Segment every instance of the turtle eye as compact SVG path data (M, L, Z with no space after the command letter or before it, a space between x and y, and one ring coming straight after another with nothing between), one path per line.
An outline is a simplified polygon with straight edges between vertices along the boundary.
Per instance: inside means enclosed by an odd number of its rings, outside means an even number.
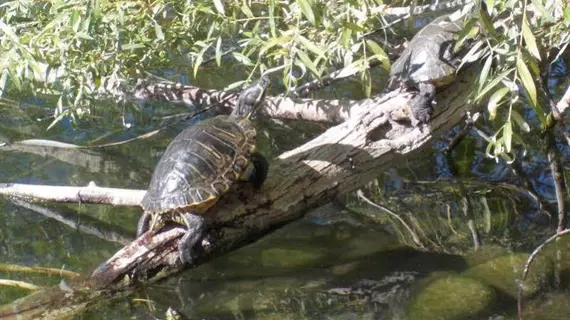
M234 171L239 174L241 174L243 171L242 167L238 166L240 165L235 165L237 166L234 166Z

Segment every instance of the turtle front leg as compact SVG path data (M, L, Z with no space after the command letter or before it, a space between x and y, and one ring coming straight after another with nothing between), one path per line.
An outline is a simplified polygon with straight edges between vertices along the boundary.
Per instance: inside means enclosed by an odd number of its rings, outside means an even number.
M139 219L137 226L137 238L144 233L149 230L149 225L151 218L151 214L147 213L143 213L143 214Z
M436 90L435 85L428 83L424 82L422 83L418 83L417 86L419 90L419 94L414 97L411 102L411 108L414 118L421 123L426 123L430 120L433 113L433 109L432 102L435 96Z
M250 155L251 161L253 165L254 169L252 173L247 180L253 184L256 189L260 189L262 185L266 179L268 172L269 168L269 164L266 158L260 153L255 152Z
M192 264L194 257L194 250L199 241L203 238L204 232L204 218L198 215L193 214L189 212L182 214L187 230L185 234L181 239L178 246L181 261L185 264Z

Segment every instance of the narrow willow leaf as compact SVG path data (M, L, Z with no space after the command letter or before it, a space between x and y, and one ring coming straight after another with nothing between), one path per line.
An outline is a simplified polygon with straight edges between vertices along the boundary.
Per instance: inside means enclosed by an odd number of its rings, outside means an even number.
M303 36L301 35L297 35L297 38L299 41L304 47L318 56L324 56L326 55L326 51L322 49L317 45Z
M479 91L480 92L485 84L487 80L487 78L489 74L492 63L493 57L492 55L489 55L485 62L481 71L481 73L478 80L479 84L478 92Z
M237 52L233 52L232 54L235 59L240 63L249 66L254 66L254 63L246 56L242 54Z
M225 15L225 11L224 4L223 5L222 0L213 0L214 4L214 5L216 9L221 15Z
M371 75L369 69L365 69L362 73L361 71L361 80L362 84L364 87L364 91L365 95L367 98L370 97L371 93L372 83L371 79Z
M479 92L475 99L475 100L479 100L484 96L500 82L512 71L512 69L506 71L502 73L496 77L490 82L481 90Z
M216 45L215 59L216 59L217 66L221 66L222 50L222 39L220 36L217 40Z
M498 107L503 103L501 101L505 95L510 91L506 86L495 91L491 97L490 97L488 102L487 107L490 117L491 120L495 119Z
M375 42L367 39L366 42L367 47L373 52L373 54L378 56L380 61L385 60L389 60L388 56L382 48Z
M81 23L81 17L78 11L74 10L71 16L71 18L70 23L74 32L77 33L79 30Z
M540 61L541 59L540 53L537 45L536 40L529 26L526 18L524 18L522 24L522 33L524 40L525 43L525 47L536 59Z
M296 2L298 3L300 7L303 14L309 22L313 25L315 25L315 16L312 8L308 0L297 0Z
M7 80L8 73L7 70L4 70L2 73L1 77L0 75L0 97L2 97L4 92L5 92Z
M195 78L196 76L200 66L203 61L203 57L205 53L205 52L210 46L211 45L207 45L198 53L195 60L194 59L193 74Z
M253 12L252 12L250 8L247 4L248 3L244 1L243 4L240 9L241 9L242 13L248 18L254 18Z
M313 62L310 58L304 51L298 49L297 54L300 60L315 76L320 77L320 74L319 74L317 69Z
M155 34L157 39L162 41L163 39L164 41L164 34L160 25L155 21L154 20L154 24Z
M145 45L138 43L133 43L131 44L126 44L121 46L121 50L126 50L124 51L132 50L136 49L145 48Z
M522 131L526 133L529 133L530 131L530 126L517 111L513 109L512 111L511 109L511 117Z
M292 38L292 36L288 36L290 35L286 36L283 36L275 38L273 38L268 41L262 46L260 50L260 54L262 54L266 52L269 49L277 45L282 44L288 43Z
M11 27L7 25L1 20L0 21L0 30L2 30L3 31L5 35L7 35L10 40L17 44L20 44L20 41L18 37L13 31Z
M512 124L510 120L507 120L503 128L503 133L505 148L506 152L509 153L511 152L512 142L512 137L513 133L512 128Z
M360 26L356 24L349 21L344 23L343 22L343 26L350 29L351 30L357 32L365 32L366 30Z
M517 60L516 67L519 74L519 78L527 92L529 98L531 102L533 107L537 107L537 94L535 85L532 76L523 59L519 57Z

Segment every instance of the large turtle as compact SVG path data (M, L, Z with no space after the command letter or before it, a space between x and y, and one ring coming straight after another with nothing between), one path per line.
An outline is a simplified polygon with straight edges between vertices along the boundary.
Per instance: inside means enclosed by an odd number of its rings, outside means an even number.
M457 66L460 61L459 52L455 47L456 37L462 28L462 22L450 20L449 16L445 15L436 19L424 27L413 37L408 46L401 55L392 65L390 75L389 89L393 90L400 86L414 89L420 92L412 100L410 105L414 118L421 123L426 123L430 119L433 112L432 103L437 87L448 85L454 80Z
M170 221L186 226L187 231L179 243L180 258L183 263L193 263L193 247L202 239L204 230L204 215L219 200L220 196L230 188L231 184L239 180L251 181L259 187L267 175L267 163L260 154L254 153L256 144L256 131L250 120L251 115L264 99L270 80L263 76L239 94L237 105L231 115L218 116L201 122L182 131L169 145L155 168L148 190L142 200L143 214L138 223L137 232L138 236L149 230L157 231Z

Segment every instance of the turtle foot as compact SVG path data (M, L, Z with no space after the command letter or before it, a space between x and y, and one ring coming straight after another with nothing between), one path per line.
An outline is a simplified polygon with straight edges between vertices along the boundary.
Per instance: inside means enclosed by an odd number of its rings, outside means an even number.
M189 213L184 213L183 217L188 230L186 232L179 242L178 247L180 257L182 264L192 264L195 260L195 256L196 248L203 236L204 230L204 219L200 216Z
M420 123L427 123L431 118L433 114L433 110L432 103L431 99L428 99L420 94L412 98L410 105L413 117Z

